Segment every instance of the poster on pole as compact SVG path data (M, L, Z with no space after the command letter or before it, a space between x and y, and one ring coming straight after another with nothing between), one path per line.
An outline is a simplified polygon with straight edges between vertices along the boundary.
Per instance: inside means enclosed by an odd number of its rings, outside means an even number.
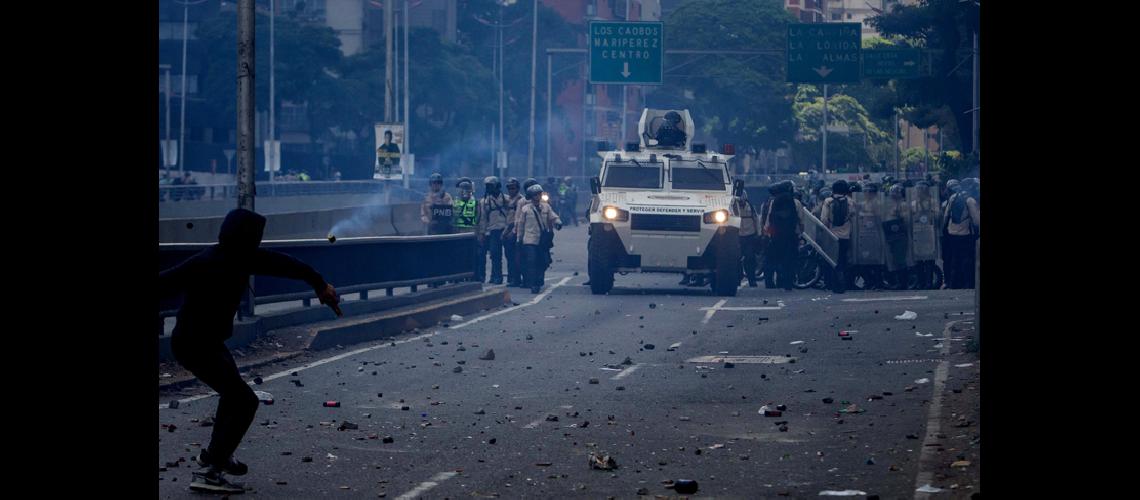
M400 123L375 123L376 156L373 179L382 180L402 180L404 176L404 171L401 164L401 158L404 142L404 126Z

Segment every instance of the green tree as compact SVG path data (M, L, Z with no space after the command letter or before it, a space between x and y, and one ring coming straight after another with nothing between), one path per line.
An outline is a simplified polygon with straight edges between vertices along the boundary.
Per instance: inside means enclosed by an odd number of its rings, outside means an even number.
M337 92L335 71L341 63L340 42L331 28L298 22L288 16L278 16L275 22L276 60L276 95L279 107L281 101L310 102L308 110L311 135L315 138L324 136L329 125L337 120L332 107L326 104L329 93ZM203 71L201 79L208 108L216 127L226 130L234 128L236 112L237 21L235 12L223 12L217 16L203 21L196 34L202 43ZM267 110L269 101L269 20L267 15L257 14L255 30L255 95L257 111Z
M865 107L852 96L842 94L828 95L828 117L832 127L846 127L849 131L845 133L828 132L828 167L840 170L850 170L862 166L874 170L873 165L882 165L889 160L891 135L883 131L872 119ZM817 165L821 164L822 144L821 130L823 122L823 99L821 89L812 85L800 85L793 106L794 117L798 128L797 139L791 149L795 165Z
M765 149L779 148L790 140L795 129L791 103L793 86L785 82L785 61L781 52L767 55L753 56L726 55L702 56L672 73L666 73L663 88L649 96L650 107L690 108L701 133L714 137L720 142ZM786 25L796 19L784 9L783 2L774 0L714 1L686 0L665 21L665 46L671 48L740 50L781 49L786 45ZM679 66L688 61L670 56L665 59L666 71L673 65Z
M884 36L901 38L909 44L931 50L933 71L931 76L898 82L901 99L916 108L907 118L917 126L924 127L937 123L953 124L954 127L943 127L954 136L951 144L966 145L972 129L972 115L968 112L972 107L972 66L969 60L972 49L972 35L978 30L979 8L977 1L943 0L923 0L917 5L896 5L889 11L872 18L870 22Z

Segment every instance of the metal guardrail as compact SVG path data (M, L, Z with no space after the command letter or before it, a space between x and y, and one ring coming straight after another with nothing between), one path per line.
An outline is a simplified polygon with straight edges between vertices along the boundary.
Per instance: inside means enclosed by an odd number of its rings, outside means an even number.
M404 188L396 183L382 181L362 180L360 181L316 181L294 182L261 182L256 185L257 196L294 196L360 194L375 194L382 193L387 189L391 190L392 201L406 201L423 199L423 192ZM188 201L237 199L237 187L235 183L224 184L160 185L158 191L160 202L179 202Z
M408 287L414 292L419 285L465 280L474 276L474 233L448 235L359 237L339 238L332 244L327 239L273 240L263 241L261 247L285 253L297 258L313 267L342 294L361 293L361 300L367 299L367 291L385 289L388 296L393 295L393 289ZM258 275L255 279L254 304L265 304L302 300L307 307L316 296L305 282ZM167 243L159 245L160 271L172 267L211 245L195 243ZM159 312L162 317L173 316L181 305L182 297L160 299Z

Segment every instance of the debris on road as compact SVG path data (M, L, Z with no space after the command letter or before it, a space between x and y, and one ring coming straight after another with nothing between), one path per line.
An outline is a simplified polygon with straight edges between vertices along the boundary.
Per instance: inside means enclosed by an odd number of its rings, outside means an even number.
M866 492L858 490L824 490L819 493L819 496L865 496L868 494Z
M944 490L937 487L933 487L930 483L916 489L916 492L925 493L936 493L941 492Z
M336 408L340 407L340 402L336 401L327 401L323 403L324 408L325 407Z
M801 340L796 340L798 341L794 341L790 342L790 345L795 345L802 344L805 342Z
M913 320L917 318L917 313L908 310L903 313L899 315L894 317L897 320Z
M599 380L596 378L590 378L588 383L591 384L595 384L593 385L599 384Z
M922 384L929 383L929 379L927 378L922 378L914 381L915 384Z
M655 345L653 344L646 344L642 347L647 350L653 350L655 347Z
M681 341L676 343L672 344L667 348L667 351L674 351L682 345Z
M479 358L481 360L494 360L495 358L495 354L493 350L494 349L488 349L487 351L482 354Z
M263 383L263 379L259 376L257 376L253 378L253 382L257 385L261 385Z
M454 314L450 317L451 321L461 321L463 320L463 316L456 314Z
M390 436L384 436L382 439L382 443L389 444L394 442L394 438L393 437L389 435Z
M526 340L533 340L533 338L534 338L532 334L527 334L526 336Z
M350 430L354 430L358 429L358 425L347 421L343 421L338 427L337 430L339 431Z
M612 470L617 468L618 466L613 457L607 454L595 453L591 452L589 455L588 459L591 470Z
M455 366L452 371L455 373L459 373L463 371L462 367L460 366Z
M827 397L822 399L822 402L826 404L831 404L834 402L833 398Z
M674 481L671 486L677 493L684 494L692 494L698 492L698 484L695 480L683 479L679 479Z
M178 409L178 408L180 404L179 400L173 400L168 403L168 408L171 409Z
M267 392L261 391L254 391L255 395L257 396L258 400L266 405L270 405L274 404L274 400L273 395Z

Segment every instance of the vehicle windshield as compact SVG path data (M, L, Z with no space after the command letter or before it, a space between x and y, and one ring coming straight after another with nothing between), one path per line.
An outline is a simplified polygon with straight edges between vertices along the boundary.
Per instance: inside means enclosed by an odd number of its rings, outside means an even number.
M725 171L723 163L688 161L680 161L676 160L672 162L671 176L672 189L679 190L707 190L724 191L726 187Z
M630 188L661 189L662 185L662 172L661 163L639 162L641 166L631 162L612 162L607 165L603 186L607 187Z

